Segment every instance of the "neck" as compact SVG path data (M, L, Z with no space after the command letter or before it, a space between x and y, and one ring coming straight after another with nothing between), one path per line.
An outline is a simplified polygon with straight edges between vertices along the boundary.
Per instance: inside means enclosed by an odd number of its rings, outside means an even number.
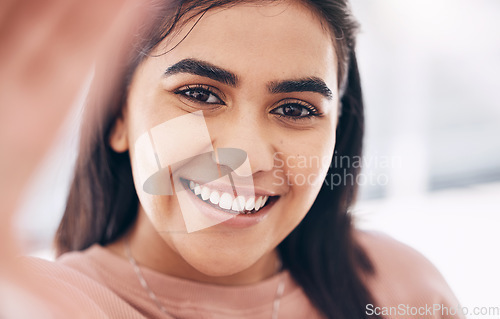
M127 260L126 245L129 245L132 256L135 259L139 266L143 266L167 275L194 281L210 283L220 285L245 285L259 282L275 275L281 269L281 263L276 250L264 255L252 265L245 269L232 274L220 276L213 276L207 275L195 268L184 259L160 236L151 224L144 213L139 213L138 220L130 231L121 238L106 247L113 252Z

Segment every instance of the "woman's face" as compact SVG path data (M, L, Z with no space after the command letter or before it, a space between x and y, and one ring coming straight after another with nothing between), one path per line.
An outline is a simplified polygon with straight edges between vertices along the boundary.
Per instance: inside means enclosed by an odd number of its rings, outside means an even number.
M294 2L282 1L272 4L261 5L243 4L228 8L208 11L185 38L196 19L184 25L165 40L137 69L133 77L119 137L126 133L136 188L140 201L138 224L136 228L153 229L159 234L141 239L143 246L163 247L154 258L179 265L189 265L191 270L209 276L228 276L256 266L271 255L275 248L302 220L315 200L327 171L334 150L338 102L336 57L332 37L312 11ZM166 174L166 186L175 188L174 195L156 195L144 190L144 174L147 163L144 147L139 146L142 137L151 138L156 153L177 154L186 160L180 164L169 163L173 187ZM231 165L215 155L207 157L193 157L205 151L216 150L229 148L246 152L249 166L243 165L231 174L232 179L208 180L204 170L212 167L205 162L211 159L218 160L219 168ZM188 224L197 222L197 216L202 220L216 221L190 231ZM265 205L258 211L252 208L252 194L260 205L267 199ZM197 208L196 213L184 214L183 209L188 206ZM237 213L245 205L250 214ZM199 183L199 189L189 189Z

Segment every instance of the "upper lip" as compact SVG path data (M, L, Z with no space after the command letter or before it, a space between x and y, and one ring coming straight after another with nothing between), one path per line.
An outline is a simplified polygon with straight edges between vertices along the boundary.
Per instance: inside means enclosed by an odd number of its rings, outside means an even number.
M229 184L218 182L211 182L205 183L195 180L187 178L181 178L188 181L193 181L201 186L205 186L213 190L217 190L221 192L225 192L234 195L235 190L238 197L240 195L248 197L253 196L257 197L260 196L276 196L280 194L260 187L248 185L241 185L237 183L234 184L234 188Z

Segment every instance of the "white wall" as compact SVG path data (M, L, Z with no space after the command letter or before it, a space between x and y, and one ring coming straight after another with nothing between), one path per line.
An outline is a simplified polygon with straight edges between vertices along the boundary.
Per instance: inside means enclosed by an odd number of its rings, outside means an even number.
M367 121L366 156L375 159L389 158L394 163L389 165L367 165L362 174L371 175L389 183L365 186L362 190L364 200L357 205L355 213L362 228L381 230L417 249L433 262L443 274L464 306L500 306L500 137L500 103L498 99L500 66L500 1L433 0L415 1L387 0L353 0L353 9L363 26L358 43L358 55L365 95Z

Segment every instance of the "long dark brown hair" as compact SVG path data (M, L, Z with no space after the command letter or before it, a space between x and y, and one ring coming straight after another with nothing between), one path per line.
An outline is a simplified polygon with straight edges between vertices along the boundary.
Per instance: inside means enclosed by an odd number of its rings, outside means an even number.
M209 0L167 0L155 2L150 18L140 29L117 72L119 80L106 96L97 80L89 95L81 135L80 149L64 215L57 231L55 242L58 255L71 251L83 250L96 243L105 245L116 240L126 232L136 219L138 208L138 199L134 185L128 153L116 153L111 149L108 139L115 120L119 117L127 98L128 85L137 66L179 25L215 7L228 6L251 1ZM336 167L332 161L325 181L312 207L300 224L290 233L278 247L283 263L314 305L328 318L366 318L365 308L367 304L373 304L372 298L361 278L374 272L370 261L354 239L352 222L349 211L355 200L358 185L344 181L333 185L328 181L330 176L353 176L355 181L360 169L354 166ZM361 155L364 130L364 118L362 94L355 50L355 35L358 27L351 14L347 0L327 0L323 1L303 0L305 4L314 11L335 38L335 47L338 59L338 79L341 96L341 113L336 131L337 139L334 154L337 158L351 158ZM99 79L102 70L97 66L95 78Z

